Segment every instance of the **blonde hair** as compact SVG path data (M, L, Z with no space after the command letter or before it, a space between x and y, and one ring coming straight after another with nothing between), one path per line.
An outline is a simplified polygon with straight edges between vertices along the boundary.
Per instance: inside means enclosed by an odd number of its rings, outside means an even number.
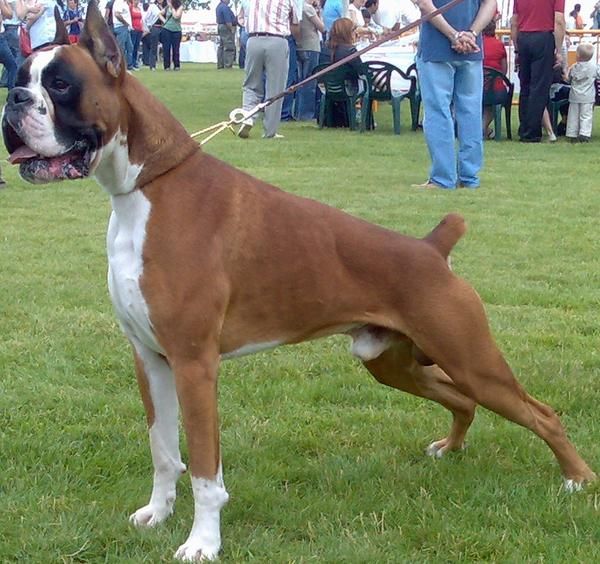
M577 48L576 53L578 60L583 61L581 62L586 62L592 59L594 52L594 46L589 43L580 43Z

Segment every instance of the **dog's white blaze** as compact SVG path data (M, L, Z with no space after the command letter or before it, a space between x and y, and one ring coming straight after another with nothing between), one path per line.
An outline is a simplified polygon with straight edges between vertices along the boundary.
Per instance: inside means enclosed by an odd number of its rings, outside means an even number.
M175 558L185 561L196 561L200 559L212 560L216 558L221 547L220 522L220 511L229 498L223 482L221 464L219 464L219 470L214 480L191 477L194 500L194 519L192 529L187 540L176 552Z
M107 236L107 250L109 266L108 277L108 287L117 316L126 335L132 340L137 340L154 352L165 353L156 338L149 319L149 309L140 288L140 280L143 270L142 254L146 232L146 225L151 209L150 203L141 191L137 190L127 194L111 197L113 211L110 218Z
M60 142L56 136L56 128L53 103L47 91L42 84L42 76L44 69L53 61L60 46L50 50L38 52L33 56L29 74L30 79L26 87L33 99L33 104L22 121L22 128L19 133L24 142L33 150L45 157L53 157L64 153L71 148Z
M176 495L176 482L185 469L180 456L178 432L178 403L172 371L163 357L134 340L134 346L142 362L148 381L150 395L154 410L154 421L149 431L150 443L154 472L152 493L148 504L135 512L129 519L137 526L155 526L171 515Z
M105 146L100 149L101 153L98 166L94 172L96 179L107 192L112 195L127 194L133 191L136 187L136 181L143 168L143 165L134 164L129 161L129 152L126 136L119 131L113 137Z
M221 360L226 360L256 353L264 350L268 350L280 346L284 341L271 341L269 342L248 344L241 347L240 348L221 355Z

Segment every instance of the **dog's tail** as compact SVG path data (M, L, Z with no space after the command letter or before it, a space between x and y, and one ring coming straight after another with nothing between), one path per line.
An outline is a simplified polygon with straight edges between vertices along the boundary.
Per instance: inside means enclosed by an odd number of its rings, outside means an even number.
M466 223L464 219L460 214L454 213L450 213L444 217L444 219L423 239L437 249L443 257L447 259L452 249L461 237L466 231Z

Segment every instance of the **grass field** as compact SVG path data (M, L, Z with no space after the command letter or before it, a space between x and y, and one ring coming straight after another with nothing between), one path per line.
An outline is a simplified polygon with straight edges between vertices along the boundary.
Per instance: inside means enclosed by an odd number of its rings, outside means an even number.
M338 337L224 363L220 374L220 408L225 479L231 498L222 515L223 562L299 563L510 562L600 562L600 488L593 486L574 496L562 492L559 469L547 447L529 432L479 409L465 452L436 462L423 455L424 446L446 434L450 420L441 407L379 386L348 353L348 340ZM110 201L92 180L44 186L26 185L8 165L2 165L9 185L0 195L0 562L38 563L71 562L168 562L189 531L193 508L189 478L180 480L175 515L156 530L137 531L127 523L127 515L148 501L152 472L146 430L128 346L114 319L106 287L105 231ZM364 134L318 129L312 124L283 125L283 141L261 141L259 127L247 142L225 133L206 146L206 151L291 192L312 197L406 234L423 236L450 210L465 215L470 229L453 253L453 269L476 287L485 302L495 335L517 375L531 393L559 410L573 440L593 468L600 470L599 360L600 300L598 133L590 145L521 145L515 142L487 142L481 190L419 191L409 185L426 180L428 161L422 133L410 132L406 106L401 136L392 135L390 107L382 107L377 116L378 130ZM241 71L218 72L210 66L188 65L179 74L143 71L137 74L192 132L219 121L241 102Z

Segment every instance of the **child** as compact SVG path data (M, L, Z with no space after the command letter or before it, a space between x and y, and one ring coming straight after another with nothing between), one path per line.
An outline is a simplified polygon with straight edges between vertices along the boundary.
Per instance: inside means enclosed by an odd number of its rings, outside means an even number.
M571 84L569 96L569 106L566 135L573 142L589 142L591 138L594 105L596 92L595 87L595 80L600 78L600 67L591 60L594 54L594 48L592 44L586 43L580 43L577 48L576 55L576 62L569 70L568 74Z

